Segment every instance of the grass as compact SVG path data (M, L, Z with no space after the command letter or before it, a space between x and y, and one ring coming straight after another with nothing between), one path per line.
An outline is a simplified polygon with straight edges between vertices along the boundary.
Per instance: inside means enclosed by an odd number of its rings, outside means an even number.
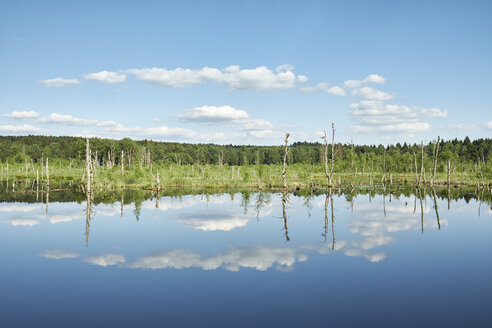
M159 175L161 189L234 189L277 190L282 189L282 181L281 177L282 165L249 165L245 166L191 165L161 165L143 166L138 165L126 166L122 177L120 165L110 168L103 166L95 168L93 186L97 189L118 189L125 188L156 189L157 185L153 176ZM363 186L415 186L415 173L403 173L395 172L391 174L391 183L389 171L385 174L387 180L383 180L383 172L339 172L335 170L333 180L336 186L346 187L352 189ZM40 189L44 187L46 183L45 169L42 164L21 164L9 165L8 174L6 165L2 163L0 181L14 188L35 189L38 173ZM323 165L299 164L287 166L287 182L290 190L303 189L320 189L328 187ZM69 166L62 162L55 162L50 164L50 189L73 189L85 185L86 179L83 163ZM459 171L451 175L450 182L452 186L465 187L482 185L482 178L479 173ZM447 173L438 171L433 185L447 185ZM492 177L484 175L483 184L489 188ZM426 173L428 184L431 174L428 169Z

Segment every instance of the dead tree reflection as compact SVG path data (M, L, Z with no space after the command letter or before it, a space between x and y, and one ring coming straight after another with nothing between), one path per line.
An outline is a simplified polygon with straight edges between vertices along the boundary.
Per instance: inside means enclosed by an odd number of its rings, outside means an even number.
M282 207L284 223L284 228L286 241L290 241L290 238L288 234L287 218L286 211L286 204L288 201L288 195L286 191L285 190L282 194Z
M88 247L89 236L90 234L90 225L92 217L92 193L88 192L86 192L86 228L85 235L86 247Z
M421 216L421 232L423 235L424 231L424 212L422 198L422 193L420 188L418 188L419 200L420 200Z
M436 192L434 188L432 188L433 199L434 201L434 206L436 214L437 221L438 227L439 231L440 229L440 222L438 210L437 201Z
M270 204L271 198L270 194L260 191L257 195L257 200L256 198L255 206L256 218L259 219L261 212L262 208Z
M123 217L124 213L124 191L125 193L124 188L122 192L121 191L120 207L120 216Z
M335 219L334 215L333 194L332 189L330 188L327 195L326 195L324 207L325 223L324 227L324 231L322 234L325 243L327 241L328 225L328 203L330 203L331 213L331 219L332 241L332 251L335 247L336 242L335 237L335 228L334 219Z

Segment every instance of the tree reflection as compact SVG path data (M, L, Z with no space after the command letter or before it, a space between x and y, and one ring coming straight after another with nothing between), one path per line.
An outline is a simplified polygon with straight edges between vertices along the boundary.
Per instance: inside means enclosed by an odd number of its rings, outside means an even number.
M86 243L86 247L88 247L89 236L90 232L90 224L92 217L92 193L90 192L86 192L86 230L85 235Z
M286 204L288 200L288 193L284 191L282 194L282 207L284 223L284 228L286 241L290 241L290 238L288 234L287 218L286 209Z
M261 213L261 211L265 206L269 205L271 201L271 197L270 193L266 193L262 191L261 191L257 193L257 197L256 199L255 206L256 218L259 218Z
M440 229L440 222L438 210L437 201L436 192L434 188L433 187L432 191L434 203L434 205L437 221L439 231Z
M335 237L334 214L333 197L332 188L328 189L328 193L326 196L324 204L324 218L325 222L324 227L324 231L322 234L323 238L324 236L324 240L325 244L327 240L328 228L328 203L330 203L331 213L331 218L332 240L332 250L334 250L336 242Z

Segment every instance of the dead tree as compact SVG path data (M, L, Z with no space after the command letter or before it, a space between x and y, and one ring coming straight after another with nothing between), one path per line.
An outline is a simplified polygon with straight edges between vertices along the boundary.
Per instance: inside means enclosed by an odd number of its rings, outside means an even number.
M414 159L415 175L416 178L415 183L417 184L419 183L418 172L418 168L417 163L416 154L417 153L413 152Z
M120 166L121 164L121 177L124 177L124 151L121 151Z
M332 130L331 151L331 166L329 170L328 165L328 143L325 130L323 131L324 149L324 154L325 174L328 181L328 185L329 187L333 186L332 180L333 176L334 166L335 146L334 142L335 134L335 130L334 123L332 123Z
M450 182L450 160L448 160L447 171L447 184L449 188Z
M288 139L290 135L289 133L286 133L284 141L285 141L284 152L283 163L282 178L283 186L284 190L287 190L286 168L287 162L287 158L289 150L288 147Z
M159 173L157 169L156 171L156 175L155 177L152 173L152 171L150 171L150 174L155 181L156 183L157 192L160 192L160 182Z
M421 142L421 167L419 180L418 184L419 186L422 185L422 181L424 172L424 151L423 142Z
M481 183L483 188L485 186L484 181L483 173L481 167L480 159L479 157L478 163L478 167L481 178Z
M86 186L86 191L89 195L91 192L91 151L90 149L89 138L86 138L86 175L87 179Z
M50 183L49 178L49 159L47 156L46 161L46 184L47 190L49 193L49 187Z
M431 179L431 185L435 184L434 183L435 176L436 174L437 164L439 149L440 140L440 136L438 136L437 142L435 146L434 147L434 158L433 169L433 173Z

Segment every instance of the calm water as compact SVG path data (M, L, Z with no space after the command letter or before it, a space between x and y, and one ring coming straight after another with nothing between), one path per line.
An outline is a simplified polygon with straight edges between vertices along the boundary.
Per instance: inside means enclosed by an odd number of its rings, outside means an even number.
M87 203L81 200L70 201L70 195L58 195L48 206L40 201L0 201L0 327L6 327L179 327L186 326L229 327L412 326L492 326L492 214L489 204L473 199L448 199L428 195L421 200L413 195L332 195L302 196L263 193L215 195L187 195L93 205L87 221Z

